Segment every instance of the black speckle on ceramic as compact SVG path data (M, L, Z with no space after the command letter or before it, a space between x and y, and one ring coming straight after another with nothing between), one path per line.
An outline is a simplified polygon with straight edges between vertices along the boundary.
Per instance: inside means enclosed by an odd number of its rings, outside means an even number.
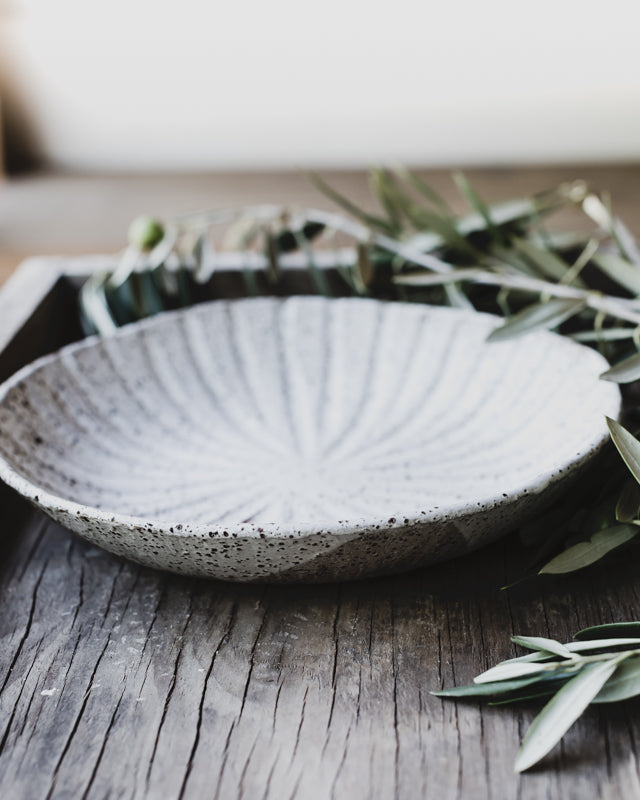
M86 340L30 365L0 387L0 477L65 526L110 551L147 565L182 573L242 581L328 581L401 570L459 554L490 541L545 502L608 438L603 415L617 417L621 403L617 386L597 380L607 363L595 352L553 334L537 333L512 341L487 345L486 337L499 321L492 316L450 309L366 300L295 297L213 302L129 326L109 338Z

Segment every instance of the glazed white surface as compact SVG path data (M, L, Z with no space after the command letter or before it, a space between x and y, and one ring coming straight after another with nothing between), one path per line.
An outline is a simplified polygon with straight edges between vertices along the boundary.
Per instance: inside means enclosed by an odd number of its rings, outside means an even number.
M25 369L0 389L0 476L65 525L108 549L154 566L236 580L335 579L398 569L455 554L494 538L543 500L544 493L584 462L608 438L603 415L618 416L620 401L618 388L597 378L608 365L599 354L553 334L539 333L503 343L487 344L486 337L499 320L486 315L443 308L366 300L296 297L219 301L133 325L108 338L78 343Z

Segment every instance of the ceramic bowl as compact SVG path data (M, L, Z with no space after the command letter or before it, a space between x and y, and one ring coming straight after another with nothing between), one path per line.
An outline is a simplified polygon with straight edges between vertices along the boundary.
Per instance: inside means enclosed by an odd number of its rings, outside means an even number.
M608 438L604 415L618 416L620 404L618 387L597 378L608 365L598 353L546 331L510 341L487 344L486 337L500 321L493 316L446 308L368 300L294 297L217 301L131 325L104 339L87 339L27 366L0 388L0 477L64 526L109 551L150 566L187 574L239 581L330 581L401 570L458 555L491 541L548 501Z

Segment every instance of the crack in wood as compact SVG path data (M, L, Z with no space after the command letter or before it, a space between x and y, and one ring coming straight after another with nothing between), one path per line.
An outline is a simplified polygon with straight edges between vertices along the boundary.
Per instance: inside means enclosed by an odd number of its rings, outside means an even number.
M65 742L64 746L53 771L50 789L46 796L46 800L50 800L54 794L55 790L56 782L61 766L68 752L74 737L76 734L89 699L95 676L109 645L110 637L109 637L102 650L91 673L79 712L75 719L70 732Z
M195 735L185 773L183 782L178 795L178 800L182 800L185 794L186 789L192 770L196 752L200 741L200 737L205 699L216 659L221 647L226 640L233 626L237 612L237 605L235 602L231 609L227 625L212 655L211 660L204 679L198 710L198 716ZM251 672L250 671L239 715L241 717ZM252 651L252 660L256 644L263 626L261 626L258 632Z
M6 687L29 636L33 622L37 600L38 591L49 562L45 561L35 583L32 593L32 598L29 610L27 621L24 632L20 639L18 646L12 658L4 679L0 688L0 697L4 692Z
M100 764L102 761L111 732L115 724L116 718L120 708L126 690L126 686L122 691L117 701L106 730L99 750L98 756L95 762L87 785L82 795L82 800L87 800L90 794L91 789L96 778Z

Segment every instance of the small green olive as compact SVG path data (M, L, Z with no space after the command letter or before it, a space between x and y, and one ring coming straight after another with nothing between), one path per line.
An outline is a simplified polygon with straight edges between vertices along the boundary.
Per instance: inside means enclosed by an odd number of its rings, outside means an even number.
M159 243L164 237L164 227L158 219L144 215L134 219L129 228L128 233L128 240L131 245L142 251L149 251Z

